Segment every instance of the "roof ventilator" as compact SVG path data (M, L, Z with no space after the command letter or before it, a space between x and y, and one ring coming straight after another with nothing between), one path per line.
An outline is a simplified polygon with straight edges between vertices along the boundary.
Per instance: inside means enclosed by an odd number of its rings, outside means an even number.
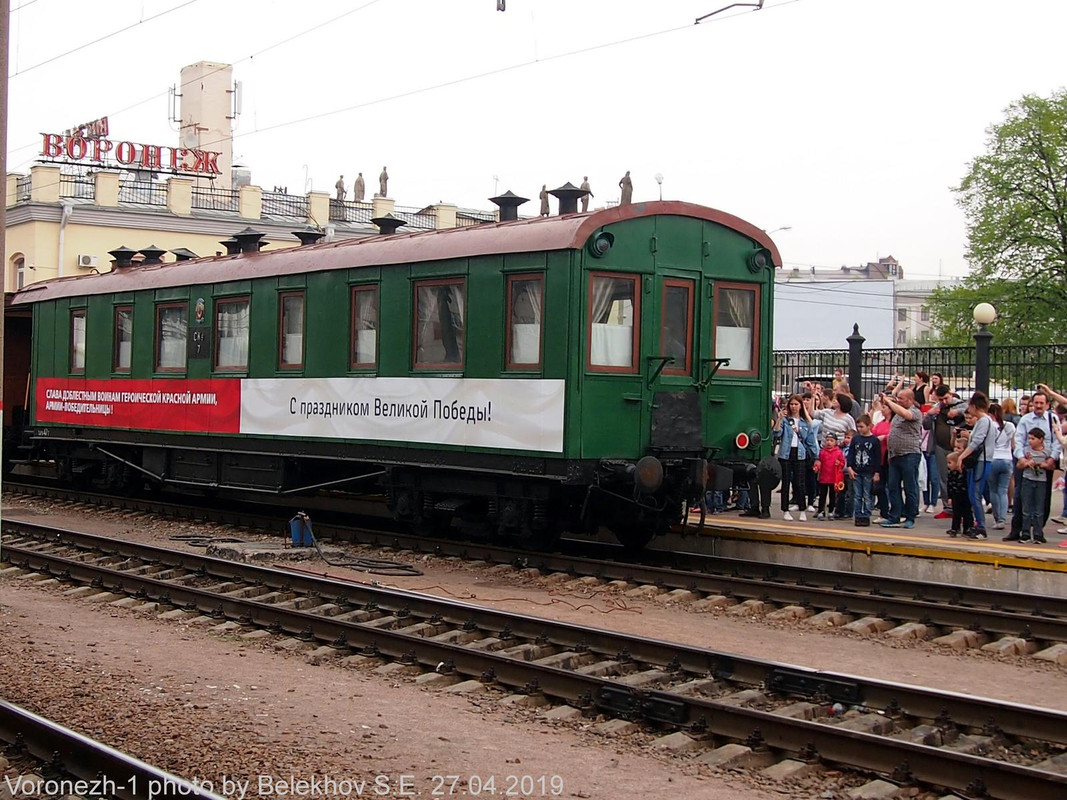
M151 245L138 251L144 257L141 266L146 266L162 264L162 257L167 251L154 245Z
M518 207L524 203L528 202L528 198L517 196L508 189L504 194L494 197L488 199L499 207L499 222L512 221L517 221L518 217Z
M114 261L114 269L122 269L132 267L132 257L138 252L125 246L121 246L114 250L108 251L108 254L111 255Z
M325 235L325 233L310 225L301 230L291 232L300 240L300 247L308 245L315 244L321 241Z
M232 236L237 241L238 252L245 253L255 253L259 252L263 245L262 240L266 234L248 227Z
M578 200L590 192L583 190L568 182L562 186L548 192L558 199L559 216L578 213Z
M394 215L388 213L383 216L372 218L371 222L379 228L379 235L387 236L395 234L399 227L407 224L406 222L393 216Z

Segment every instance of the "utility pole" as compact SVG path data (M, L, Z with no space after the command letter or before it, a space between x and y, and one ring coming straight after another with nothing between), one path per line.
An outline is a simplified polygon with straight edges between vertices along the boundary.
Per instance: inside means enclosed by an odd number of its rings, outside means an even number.
M10 0L0 0L0 70L0 136L0 176L4 177L6 186L6 163L8 104L9 41L10 35ZM3 408L4 388L4 324L6 313L7 271L6 240L6 196L0 206L0 280L2 280L5 299L3 311L0 315L0 418L8 412ZM3 441L0 435L0 462L3 457ZM2 482L2 473L0 473L0 482Z

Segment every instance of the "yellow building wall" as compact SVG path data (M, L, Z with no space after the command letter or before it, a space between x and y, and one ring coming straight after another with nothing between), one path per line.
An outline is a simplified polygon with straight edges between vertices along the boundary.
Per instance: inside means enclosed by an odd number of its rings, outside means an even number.
M168 251L184 247L203 257L225 252L225 247L218 242L227 237L219 234L200 234L185 232L160 232L131 227L103 227L76 223L77 211L66 227L63 246L63 262L62 277L91 274L92 268L78 267L78 255L97 256L97 272L108 272L111 268L111 257L107 252L122 246L137 250L154 245ZM5 263L7 264L5 290L14 292L17 282L13 261L21 253L30 269L26 277L26 284L59 277L58 260L59 224L46 222L28 222L8 228L6 232ZM282 249L300 244L294 238L292 242L269 241L264 250ZM174 256L167 254L162 258L167 262L175 261ZM234 232L241 228L235 223Z

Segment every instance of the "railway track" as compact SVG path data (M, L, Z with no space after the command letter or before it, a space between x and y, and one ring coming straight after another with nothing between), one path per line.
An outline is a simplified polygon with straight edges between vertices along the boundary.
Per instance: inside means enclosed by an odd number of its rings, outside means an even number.
M785 565L675 551L646 550L634 556L617 546L578 540L565 540L560 553L534 553L494 545L421 536L385 528L378 519L374 528L334 522L327 516L315 518L315 531L322 538L379 548L409 551L537 570L540 574L563 573L575 577L594 577L604 583L620 580L629 586L645 586L689 600L722 607L748 603L754 613L782 613L796 619L818 615L829 626L853 624L870 632L901 628L892 635L910 638L962 637L967 648L1005 639L1019 652L1043 656L1049 649L1067 641L1067 598L984 588ZM273 514L257 507L229 504L223 508L189 502L108 496L47 487L19 486L19 490L35 496L231 524L265 530L282 530L292 506Z
M8 774L3 782L7 796L60 797L80 796L126 800L224 800L208 787L174 776L8 702L0 700L0 740L8 745L7 751L19 774Z
M82 585L75 594L128 594L123 603L186 618L205 617L226 631L295 637L319 644L322 657L346 658L359 663L394 662L413 672L431 673L438 682L484 684L642 724L661 734L660 744L694 752L709 763L821 762L892 777L899 782L944 788L975 797L1036 800L1062 798L1067 790L1067 715L1060 712L768 662L720 652L494 610L410 592L320 578L5 519L6 577L31 572Z

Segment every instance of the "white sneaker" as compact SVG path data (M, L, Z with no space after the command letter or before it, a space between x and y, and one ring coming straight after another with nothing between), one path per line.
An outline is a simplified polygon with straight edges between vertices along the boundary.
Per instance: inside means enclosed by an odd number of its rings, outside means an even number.
M788 506L788 510L790 511L794 511L799 510L799 506L795 504L793 504Z
M789 511L786 511L783 515L783 519L786 521L793 521L794 517L792 515Z
M805 512L800 512L799 517L799 521L805 522L807 521L807 517Z
M806 510L808 512L814 513L816 510L814 506L813 505L809 505ZM803 521L803 517L802 515L802 519Z
M1006 527L1004 522L996 522L993 527L994 529L998 530L1002 530Z
M933 513L933 507L928 505L923 508L922 514L923 513L929 514Z
M986 503L984 507L985 511L985 513L992 513L992 506L990 503Z

